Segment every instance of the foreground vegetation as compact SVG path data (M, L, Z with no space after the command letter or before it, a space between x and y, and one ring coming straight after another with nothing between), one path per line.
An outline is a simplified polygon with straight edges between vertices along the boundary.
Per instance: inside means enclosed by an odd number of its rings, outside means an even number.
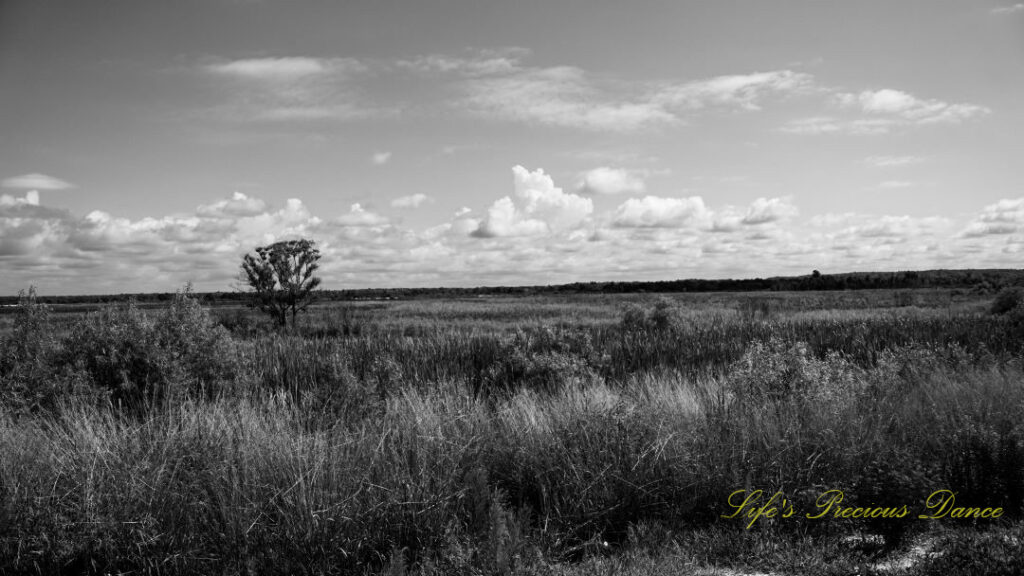
M942 291L750 295L619 296L372 303L316 310L307 325L282 333L243 311L220 310L214 317L185 291L165 309L146 311L127 305L58 318L27 295L7 323L0 367L0 573L322 574L361 572L448 574L700 573L714 567L807 574L883 573L901 569L893 560L924 541L933 552L902 568L912 574L1017 574L1024 566L1024 456L1023 315L1014 304L992 315L987 299L955 298ZM743 489L782 493L799 512L788 518L728 519L730 493ZM912 507L906 518L807 519L820 492L842 489L850 506ZM1004 509L1000 519L916 519L929 495L940 488L956 491L956 506Z

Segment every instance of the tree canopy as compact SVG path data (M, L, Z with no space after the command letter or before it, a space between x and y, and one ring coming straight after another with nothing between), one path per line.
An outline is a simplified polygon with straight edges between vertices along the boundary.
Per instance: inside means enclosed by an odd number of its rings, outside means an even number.
M313 300L315 289L321 284L321 279L313 274L319 269L320 252L313 241L305 239L278 242L255 249L255 254L246 254L241 262L242 278L252 290L252 305L273 317L280 326L285 326L290 314L293 327L298 312L306 310Z

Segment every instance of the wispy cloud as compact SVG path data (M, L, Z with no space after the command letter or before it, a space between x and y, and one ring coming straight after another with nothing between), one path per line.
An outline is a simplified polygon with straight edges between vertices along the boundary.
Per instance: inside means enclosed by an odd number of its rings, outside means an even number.
M678 84L670 84L658 90L652 99L669 109L698 110L716 106L721 106L756 111L761 109L765 100L772 95L788 95L813 92L816 88L813 75L787 70L735 75L726 75L695 81Z
M838 103L843 107L858 109L868 114L892 118L902 122L916 124L957 123L991 112L987 107L971 104L957 104L944 102L936 99L920 99L908 93L893 89L882 89L874 91L868 90L855 94L846 93L837 95Z
M676 118L657 104L628 94L618 94L616 90L598 87L584 70L570 66L536 68L519 71L512 74L476 79L466 82L464 104L471 110L483 115L505 120L599 130L628 131L654 124L675 122Z
M896 89L864 90L857 93L824 90L832 93L830 101L834 113L806 117L792 120L780 127L781 132L806 135L847 134L858 135L876 135L889 133L897 129L940 124L957 124L987 115L992 111L984 106L965 103L950 103L935 99L923 99Z
M217 116L232 120L281 122L319 120L349 120L381 115L386 111L370 103L360 95L360 87L356 81L357 77L368 71L369 67L358 60L350 58L320 58L291 56L293 57L269 57L211 61L201 65L201 70L212 79L216 80L226 101L212 109Z
M381 166L388 163L392 157L392 152L388 151L382 151L380 152L376 152L372 155L370 159L372 163L377 166Z
M405 67L440 73L458 73L472 78L463 80L462 87L465 96L460 104L479 114L499 119L596 130L629 131L656 125L680 123L697 111L718 107L757 111L771 95L783 95L811 91L814 86L813 78L807 74L785 70L721 76L693 81L655 81L637 83L611 77L595 75L575 66L524 66L521 61L526 52L516 52L509 55L483 54L470 59L435 55L404 62Z
M212 62L205 65L205 69L213 74L265 81L293 81L301 78L326 74L363 72L367 68L357 60L349 58L336 58L332 59L303 57L266 57Z
M1013 5L993 8L990 13L1001 15L1010 14L1024 12L1024 3L1018 3Z
M460 56L437 54L423 55L410 59L399 60L396 66L426 74L447 74L454 73L469 76L481 76L511 73L517 71L521 68L521 60L531 52L527 49L518 47L490 49L474 51L470 54Z
M881 168L893 168L906 166L921 163L925 161L924 157L910 155L900 156L891 156L882 155L878 156L872 156L865 158L863 162L870 166Z
M39 173L31 173L4 179L0 185L5 188L33 190L62 190L74 188L74 185L58 178Z
M859 135L875 135L889 133L898 123L892 119L880 118L843 119L830 116L816 116L792 120L783 125L780 129L783 132L792 134L803 135L846 134Z

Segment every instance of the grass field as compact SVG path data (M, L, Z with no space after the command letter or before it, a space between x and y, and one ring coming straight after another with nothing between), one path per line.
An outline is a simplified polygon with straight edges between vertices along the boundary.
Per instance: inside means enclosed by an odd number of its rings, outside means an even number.
M314 307L295 330L278 332L246 308L205 309L185 292L166 308L49 309L29 301L1 316L0 410L0 574L107 573L202 574L715 574L756 572L782 574L1016 574L1024 570L1024 384L1024 314L990 314L990 297L941 290L840 292L593 295L328 303ZM843 507L908 509L904 517L845 518L832 507L819 519L820 493L843 490ZM736 491L779 493L779 513L753 519L732 505ZM957 508L1001 508L1000 519L955 517L924 505L936 490L953 490Z

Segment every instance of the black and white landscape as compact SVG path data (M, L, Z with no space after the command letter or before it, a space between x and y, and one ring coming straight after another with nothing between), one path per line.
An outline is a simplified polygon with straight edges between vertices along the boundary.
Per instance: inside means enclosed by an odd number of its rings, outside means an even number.
M1024 270L1024 174L1017 165L1024 146L1024 4L993 0L816 1L396 0L4 0L0 16L0 574L1012 574L1024 571Z

